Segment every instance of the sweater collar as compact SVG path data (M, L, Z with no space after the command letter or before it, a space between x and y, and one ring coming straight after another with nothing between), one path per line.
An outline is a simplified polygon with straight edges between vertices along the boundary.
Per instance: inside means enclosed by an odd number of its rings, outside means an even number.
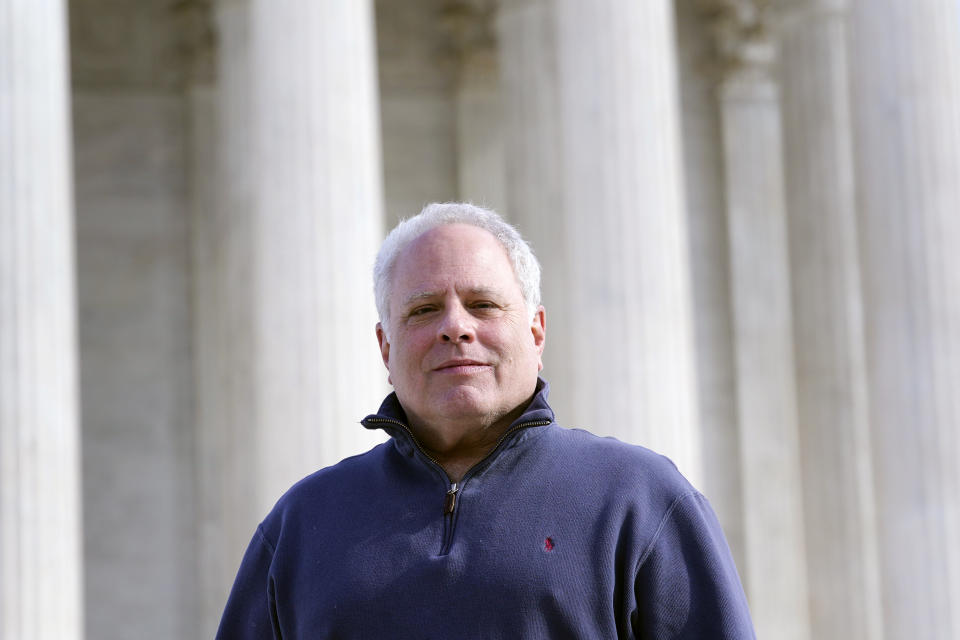
M377 413L369 415L362 420L361 424L368 429L382 429L395 438L399 435L407 436L409 425L406 415L395 392L391 392L383 401ZM549 423L555 421L555 415L547 401L549 390L549 383L538 376L534 396L522 414L508 427L507 431L524 423Z

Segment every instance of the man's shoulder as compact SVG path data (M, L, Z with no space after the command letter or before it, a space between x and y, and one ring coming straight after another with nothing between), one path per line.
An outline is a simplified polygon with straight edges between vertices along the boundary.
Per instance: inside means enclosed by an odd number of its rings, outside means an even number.
M556 450L554 454L563 460L563 465L576 470L576 475L583 481L592 481L621 487L625 491L661 495L664 499L696 492L692 486L668 457L643 446L627 443L613 437L597 435L585 429L560 427L555 430L553 439Z
M281 516L285 513L295 512L322 503L329 503L331 499L348 499L352 493L362 491L382 465L390 445L389 441L380 444L365 452L347 457L332 465L320 469L303 478L294 484L280 497L268 518Z
M559 427L556 431L556 436L563 451L568 455L575 456L584 462L590 462L609 468L620 468L627 472L643 471L660 476L670 477L681 476L676 466L671 459L664 455L641 445L625 442L615 437L599 435L588 429Z

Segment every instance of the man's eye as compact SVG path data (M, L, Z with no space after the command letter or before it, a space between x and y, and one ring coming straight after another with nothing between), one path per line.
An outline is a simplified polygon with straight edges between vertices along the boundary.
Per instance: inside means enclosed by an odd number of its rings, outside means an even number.
M411 312L410 310L409 316L412 317L426 314L435 309L431 306L424 306L413 309Z
M473 308L483 310L494 309L498 306L491 302L485 301L481 301L473 304Z

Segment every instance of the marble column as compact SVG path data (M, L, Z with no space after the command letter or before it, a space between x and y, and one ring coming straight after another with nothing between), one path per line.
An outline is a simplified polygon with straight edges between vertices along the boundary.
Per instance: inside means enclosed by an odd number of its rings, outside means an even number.
M868 408L871 431L881 566L884 629L889 638L947 639L960 637L960 406L960 158L960 7L955 0L917 0L908 4L891 0L851 0L849 61L854 129L854 154L868 380Z
M231 265L236 265L236 243L219 234L217 200L217 106L219 91L208 86L192 87L188 96L191 127L190 174L191 180L191 225L193 285L192 292L195 398L196 445L198 465L196 471L198 550L200 636L214 637L230 583L249 537L249 529L259 516L248 508L245 513L241 501L227 490L238 481L239 465L227 476L232 464L247 461L243 454L243 443L248 440L251 427L250 412L239 411L250 396L251 386L241 384L244 375L249 378L248 350L238 340L231 350L230 342L242 328L244 315L238 304L243 298L236 288L219 286L220 282L227 280ZM232 364L227 359L228 355L237 358ZM243 397L238 392L242 389L248 393Z
M21 640L83 638L81 530L75 274L69 100L69 76L65 2L54 0L32 2L0 1L0 171L0 524L0 637Z
M501 26L510 122L508 155L514 164L510 171L511 209L519 217L536 210L537 222L525 226L541 227L544 265L544 279L548 304L561 310L548 318L547 369L558 381L556 395L562 422L646 445L670 456L695 483L701 479L698 437L686 226L683 198L672 2L661 0L638 3L631 0L546 0L503 4ZM532 129L518 142L523 129L517 123L530 123ZM558 332L556 319L566 322Z
M212 634L243 551L257 524L284 490L308 473L366 449L384 438L361 427L358 420L376 409L388 389L374 331L376 320L372 292L372 261L382 233L382 195L371 3L262 2L220 0L215 8L218 40L217 85L213 96L196 95L195 118L214 128L215 158L206 157L201 140L195 140L194 243L199 439L203 508L203 562L209 572L204 590L204 631ZM209 194L204 179L213 163L215 193ZM213 101L213 114L204 109L207 98Z
M700 489L709 499L720 520L738 568L742 571L746 568L743 535L743 499L739 429L737 421L737 385L734 358L733 325L722 142L719 110L716 98L716 88L719 72L708 24L700 15L695 2L683 0L677 2L677 31L686 195L689 228L699 410L703 457L703 482Z
M796 350L798 409L803 476L811 629L813 638L881 639L884 635L881 601L867 403L863 313L857 227L847 55L845 0L788 0L780 3L780 67L794 327Z
M385 201L387 228L392 228L399 220L417 214L427 202L459 200L458 113L458 98L456 90L456 48L445 36L444 5L472 5L485 0L436 0L429 5L407 2L376 2L376 32Z
M572 382L577 394L572 423L591 426L630 441L642 443L671 457L696 484L701 478L690 301L689 256L683 185L675 51L673 2L661 0L638 3L631 0L560 0L557 4L558 93L562 134L560 150L562 211L566 221L570 320Z
M373 331L376 321L372 292L372 264L382 233L382 186L373 8L372 0L337 2L255 0L251 1L252 149L255 190L253 199L254 287L257 297L254 313L255 381L257 392L257 465L261 486L257 501L266 508L291 484L308 472L365 449L382 438L357 424L363 416L377 409L386 389L386 377Z
M202 635L212 638L242 555L259 520L264 516L264 500L254 499L261 484L256 463L257 404L259 396L255 378L256 345L253 322L259 300L252 284L255 260L253 198L256 176L252 147L250 48L250 8L246 0L218 0L213 18L217 45L215 83L209 90L195 88L191 95L191 175L193 296L199 512L199 552Z
M575 336L570 334L569 323L570 315L566 219L562 209L560 144L561 130L558 99L555 8L552 0L513 0L501 3L497 19L499 63L505 125L506 205L504 213L519 229L532 245L542 265L542 300L546 309L547 333L543 375L551 384L551 403L562 424L573 425L576 400L571 361Z
M506 172L504 158L504 140L496 55L492 48L474 49L467 53L462 61L457 91L457 141L458 199L475 203L506 213Z
M727 68L718 90L724 145L739 427L741 448L746 562L744 580L759 638L797 639L810 638L795 382L779 103L771 67L775 55L763 13L755 3L739 2L705 2L713 8L717 51Z
M441 20L445 33L452 42L455 55L451 56L455 69L456 139L457 199L482 205L507 215L505 149L504 130L498 61L493 28L493 3L488 0L452 0L445 6Z

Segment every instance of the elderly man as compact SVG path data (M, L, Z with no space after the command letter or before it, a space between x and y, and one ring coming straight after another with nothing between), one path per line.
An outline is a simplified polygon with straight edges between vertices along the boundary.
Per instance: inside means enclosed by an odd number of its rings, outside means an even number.
M385 430L392 438L368 452L312 474L288 491L258 528L244 558L217 635L225 639L282 638L753 638L745 597L720 527L705 498L689 485L670 461L644 448L558 426L547 402L547 384L538 377L545 338L545 312L539 301L539 265L519 233L492 212L465 204L435 204L397 226L385 240L375 265L375 291L380 320L375 330L393 389L377 413L361 421L366 428Z

